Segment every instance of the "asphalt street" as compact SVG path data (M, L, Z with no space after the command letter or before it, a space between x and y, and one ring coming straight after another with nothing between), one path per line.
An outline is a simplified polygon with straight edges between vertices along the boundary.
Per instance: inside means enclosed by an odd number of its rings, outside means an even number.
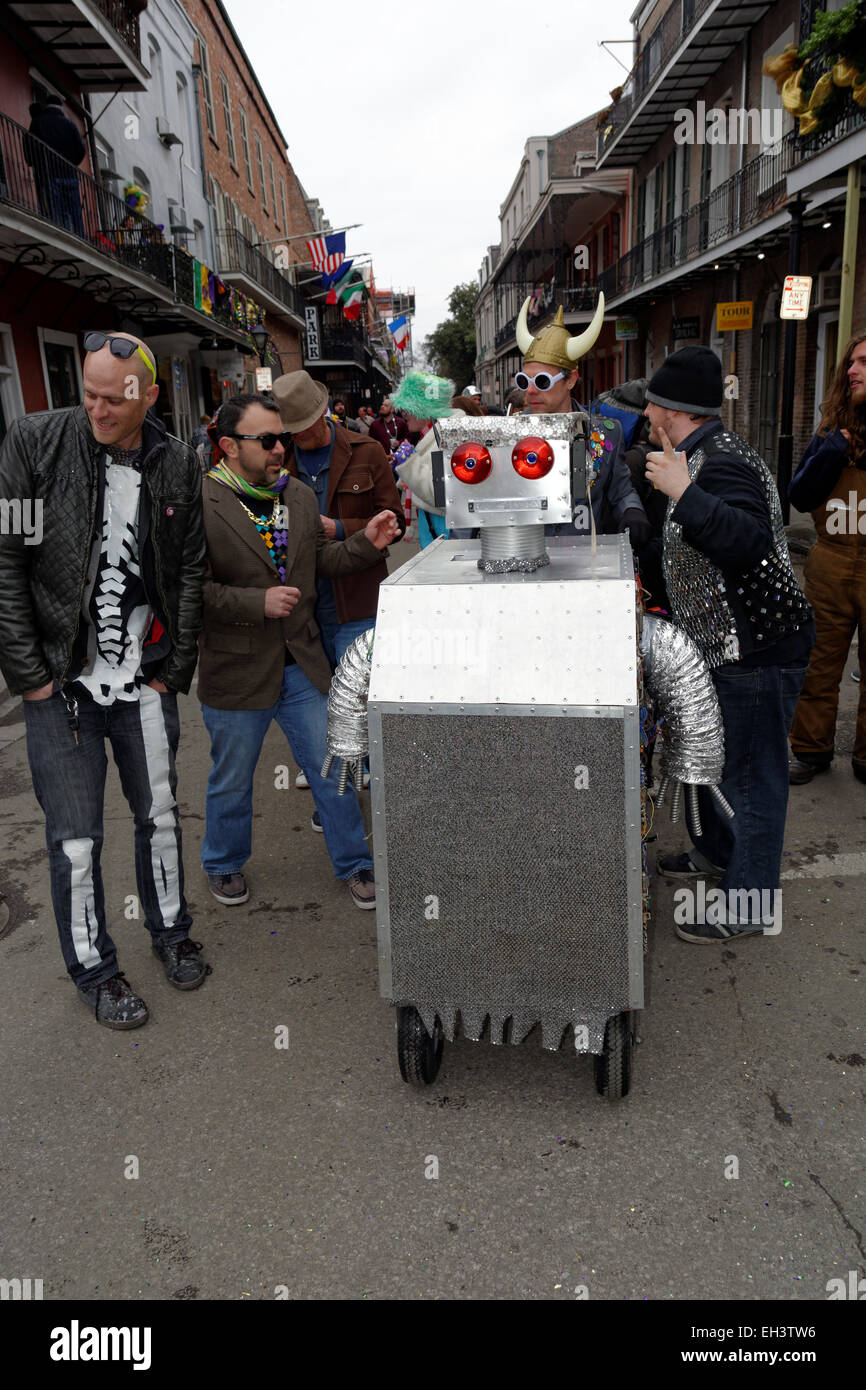
M257 774L249 903L228 909L211 898L199 862L209 755L195 691L183 700L179 780L188 897L213 973L200 990L184 994L169 987L141 923L124 915L135 886L131 819L112 765L106 794L104 874L121 967L152 1010L146 1027L124 1034L98 1027L79 1001L62 965L50 903L43 821L31 788L19 706L6 712L1 752L2 887L10 896L13 922L0 944L0 1051L4 1060L2 1124L2 1277L43 1279L45 1299L270 1300L284 1290L294 1299L826 1300L828 1280L866 1273L863 1153L866 1044L863 1021L866 789L849 770L858 687L845 674L835 767L809 785L792 789L784 864L782 932L721 946L688 945L672 932L673 883L655 879L650 1003L643 1015L631 1096L615 1104L596 1096L590 1059L543 1051L536 1032L520 1048L448 1043L439 1080L423 1093L403 1085L397 1067L394 1014L378 993L375 914L357 910L332 875L322 839L310 830L311 795L294 788L294 763L276 726L269 733ZM684 832L662 810L656 819L658 853L685 848ZM276 787L280 764L290 768L289 789Z

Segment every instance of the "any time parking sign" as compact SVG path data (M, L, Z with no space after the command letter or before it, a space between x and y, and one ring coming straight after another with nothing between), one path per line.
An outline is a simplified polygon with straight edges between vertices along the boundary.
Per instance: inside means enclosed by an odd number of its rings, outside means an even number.
M805 319L808 314L812 277L790 275L785 277L780 314L781 319Z

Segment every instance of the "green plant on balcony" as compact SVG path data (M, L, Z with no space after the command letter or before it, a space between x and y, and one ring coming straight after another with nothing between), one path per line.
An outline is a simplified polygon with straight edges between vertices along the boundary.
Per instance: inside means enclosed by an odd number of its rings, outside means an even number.
M786 110L798 119L800 137L831 128L844 116L850 97L859 107L866 107L866 0L850 0L841 10L831 13L820 12L816 15L809 37L798 47L790 43L780 54L770 57L763 66L762 73L774 79ZM823 68L808 92L804 89L804 75L809 67L814 71Z

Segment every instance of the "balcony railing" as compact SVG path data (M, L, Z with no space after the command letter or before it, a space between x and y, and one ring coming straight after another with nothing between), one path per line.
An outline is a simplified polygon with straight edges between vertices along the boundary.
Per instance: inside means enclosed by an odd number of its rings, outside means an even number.
M363 337L345 334L334 334L324 331L320 337L320 351L322 360L339 361L351 361L362 367L366 367L366 358Z
M220 274L240 273L265 290L300 319L303 320L303 303L299 292L263 254L235 229L216 232L216 247Z
M176 300L195 309L195 261L187 252L164 240L162 229L134 211L116 196L9 118L0 113L0 200L59 228L123 266L151 278L171 291ZM214 306L213 318L228 327L237 327L227 300Z
M770 151L752 161L693 207L643 240L600 276L600 288L608 299L612 299L710 250L718 248L738 234L758 224L778 211L787 201L786 175L798 161L795 135L791 133Z
M606 148L628 122L642 102L657 76L710 5L713 0L683 0L672 5L642 46L636 62L625 84L624 94L608 113L599 137L599 153Z
M146 7L146 2L132 3L128 0L93 0L96 6L122 39L135 56L139 57L140 47L139 15Z
M554 286L552 295L542 297L534 309L530 307L527 316L528 325L531 329L554 313L561 303L566 313L594 311L598 298L598 285L566 286L558 289ZM514 314L497 331L494 339L495 349L498 351L514 338L515 330L518 314ZM527 296L531 296L535 289L535 282L521 285L518 292L522 302ZM515 285L511 284L507 287L513 291Z

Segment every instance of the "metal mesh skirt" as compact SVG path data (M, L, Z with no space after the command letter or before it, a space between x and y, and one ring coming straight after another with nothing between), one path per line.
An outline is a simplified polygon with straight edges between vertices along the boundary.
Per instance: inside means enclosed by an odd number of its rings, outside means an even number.
M586 1028L582 1050L600 1052L607 1018L629 1007L624 732L619 719L405 714L382 713L382 742L392 1001L415 1004L430 1031L437 1017L449 1040L458 1028L476 1041L488 1027L490 1042L520 1042L540 1022L544 1047L558 1048L569 1025ZM581 768L587 768L588 787L576 787Z

